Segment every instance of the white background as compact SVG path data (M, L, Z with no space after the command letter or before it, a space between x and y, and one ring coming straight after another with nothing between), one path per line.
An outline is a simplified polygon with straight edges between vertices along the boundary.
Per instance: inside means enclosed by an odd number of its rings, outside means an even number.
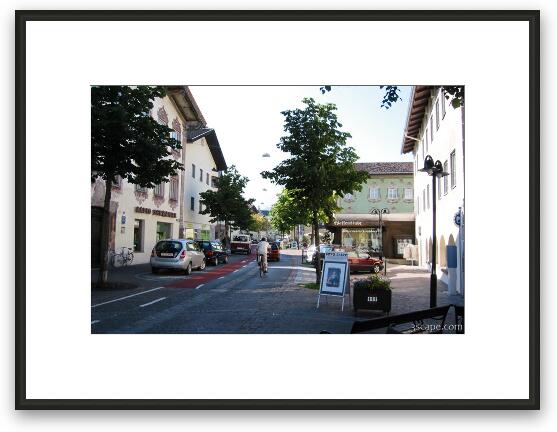
M475 426L475 423L495 429L516 430L521 427L546 428L551 420L549 413L487 413L457 413L450 417L448 413L413 413L402 416L392 413L320 413L316 415L309 413L252 413L228 413L217 416L206 413L103 413L62 413L56 412L18 413L10 412L13 406L13 380L12 376L13 366L13 285L13 259L10 246L3 248L4 258L8 270L4 298L4 325L7 347L3 365L8 384L4 386L2 405L5 411L2 421L9 430L19 429L42 430L55 428L59 430L80 428L87 430L95 430L112 426L121 429L124 424L137 430L146 430L154 427L183 428L185 423L211 430L217 430L225 427L229 430L255 430L264 427L271 430L278 430L295 425L308 429L318 426L320 430L330 430L351 425L356 427L375 426L379 428L411 428L419 430L428 430L446 427L457 430L465 430ZM3 116L5 136L4 143L6 169L2 171L4 185L13 184L13 64L13 8L41 8L38 2L20 2L14 5L5 7L3 18L4 29L6 37L3 44L5 62L9 69L5 70L2 77L6 89L10 89L11 98L5 97L3 106L4 112ZM546 185L556 180L550 168L555 160L555 150L543 140L547 126L542 125L542 258L542 312L548 312L554 303L555 297L550 290L543 291L544 286L551 287L549 272L545 269L549 266L551 257L548 252L548 246L555 238L555 228L549 225L549 212L555 209L554 199ZM43 324L51 331L48 339L43 341L51 351L63 347L58 339L68 328L61 326L57 318L61 311L70 322L79 315L75 309L67 306L80 299L76 292L72 298L68 292L59 291L57 286L43 283L42 289L51 293L50 299L58 295L59 303L57 308L43 305ZM542 15L542 89L544 93L542 100L542 120L555 117L555 111L543 111L545 107L549 108L551 100L555 98L555 86L543 79L555 75L554 58L549 57L550 50L545 48L550 46L554 39L548 40L555 31L550 28L555 17L552 11L545 9L546 13ZM489 160L500 161L499 157L503 151L503 145L508 146L517 137L525 143L525 137L520 135L519 126L525 122L525 117L520 120L511 116L517 115L528 101L519 95L513 101L518 111L510 112L507 118L508 125L517 125L517 130L503 129L508 136L499 135L497 140L481 146L481 154ZM548 409L553 400L552 395L546 389L555 384L554 373L543 366L552 363L550 359L555 357L555 346L549 344L555 319L548 313L542 321L542 336L547 336L542 341L542 362L543 379L542 408ZM467 88L467 122L472 122L471 116L484 110L495 120L508 106L505 95L480 93L472 93ZM512 333L515 340L519 341L523 333L518 322L513 320L512 329L505 333L505 329L494 329L492 337L486 341L485 350L491 354L494 344L498 351L508 349L505 335ZM14 244L12 229L14 223L13 206L13 190L8 189L10 194L5 207L10 210L4 213L6 230L2 234L3 245ZM470 317L467 322L467 336L461 339L447 338L443 342L443 352L453 352L468 343L476 333ZM518 209L511 205L506 209L509 233L514 233L524 228L524 210ZM397 75L389 75L395 78L437 82L435 73L426 74L414 65L409 69L404 71L400 68ZM129 388L135 394L144 387L152 388L152 375L146 367L135 373ZM40 116L53 111L61 122L67 118L55 108L57 100L40 98L42 89L38 88L39 93L33 103L41 107ZM315 381L320 395L338 387L338 380L334 376L322 374ZM299 356L289 361L300 370L300 375L304 377L315 372L307 357ZM542 3L530 2L526 4L518 2L507 2L500 5L494 3L488 6L514 9L543 7ZM467 265L469 269L475 264L470 252L473 242L472 226L473 222L468 219L467 234ZM446 371L441 373L443 380L453 383L463 374L462 370L451 370L449 366ZM70 114L82 114L81 108L75 104L82 94L72 91ZM467 180L467 215L470 219L473 184L469 184L470 174ZM51 251L48 244L37 249L37 256L48 257ZM48 62L41 66L49 78L49 63L59 61L57 57L47 56ZM469 315L475 297L468 289L466 301ZM493 295L492 291L498 292L501 287L491 284L485 287L486 295ZM490 360L486 356L482 360L467 358L473 364L476 360L479 367L489 364ZM68 8L76 6L60 2L55 4L48 4L49 8ZM467 146L467 165L473 164L474 152ZM432 8L447 7L447 4L432 2L422 6ZM363 8L363 3L354 2L346 3L342 7ZM418 354L430 341L422 339L415 350ZM335 3L319 2L319 8L335 8ZM112 3L97 2L94 7L117 7ZM472 312L485 319L485 310L479 307ZM465 5L470 8L487 6L483 3L470 2ZM59 87L56 98L66 102L67 98ZM509 196L502 197L505 201L513 204L517 202L509 191ZM117 378L125 377L127 368L119 367ZM300 4L283 3L279 6L285 8L301 7ZM133 8L146 8L151 5L134 2ZM360 83L366 83L363 77L356 73L353 78ZM280 378L280 371L274 370L270 379ZM474 226L474 233L487 228L479 224ZM346 341L338 337L338 347L340 351ZM297 78L303 80L306 72L298 70ZM394 391L394 395L383 394L384 397L395 397L401 395L400 391ZM462 71L465 80L469 75L470 71L464 67ZM517 69L512 71L514 77L524 65L515 65ZM225 8L225 3L214 2L216 8ZM467 287L472 286L471 276L467 273ZM410 3L398 2L401 8L410 7ZM467 130L467 143L472 142L471 132ZM68 197L62 193L60 198L61 206ZM354 394L342 395L336 393L335 397L354 397ZM377 52L378 46L370 46L368 51ZM254 8L255 4L243 3L245 8ZM77 194L69 197L72 201L81 199ZM442 369L447 366L441 362L436 364L437 368ZM265 340L249 340L249 335L247 341L257 344ZM326 79L335 75L325 75L322 81L335 82ZM497 163L497 167L504 171L508 168ZM61 144L68 142L63 136L59 138ZM71 226L59 226L69 231L73 230ZM151 342L164 339L156 335ZM497 76L502 80L507 79L508 75ZM69 71L62 69L58 72L63 75ZM499 363L500 369L505 369L505 363ZM79 326L74 331L81 332L83 327ZM95 369L91 367L86 371L95 373ZM502 388L501 391L508 394L508 388ZM514 281L519 277L516 273L512 276ZM49 180L50 185L54 185L58 182ZM427 45L429 39L424 39L423 44ZM163 67L160 71L164 74L167 69ZM416 394L406 394L405 397L412 397ZM499 143L498 147L494 148L493 142ZM424 368L429 367L424 358ZM461 22L452 26L462 27ZM122 340L117 340L113 338L115 345ZM108 78L109 68L104 70ZM312 7L308 1L305 8ZM405 382L399 382L398 385L405 386ZM475 100L477 104L472 105L471 99ZM514 223L512 219L515 214L517 219ZM261 359L255 356L254 363ZM504 325L500 321L493 325ZM82 66L74 63L73 68ZM414 40L413 46L420 45ZM235 3L235 7L239 7L241 3ZM30 222L40 222L34 218ZM350 352L345 351L346 356L350 356ZM315 77L310 75L312 83ZM407 344L406 349L413 350ZM506 383L512 385L518 381ZM272 369L266 368L267 374ZM502 235L500 241L506 239ZM124 3L118 6L126 7ZM478 139L484 139L482 134ZM43 143L49 143L47 138ZM437 344L436 339L430 339ZM444 53L438 52L439 57ZM388 7L395 7L392 3ZM239 385L245 384L242 380ZM204 7L209 7L205 2ZM45 361L49 360L47 355ZM413 340L408 341L414 344Z

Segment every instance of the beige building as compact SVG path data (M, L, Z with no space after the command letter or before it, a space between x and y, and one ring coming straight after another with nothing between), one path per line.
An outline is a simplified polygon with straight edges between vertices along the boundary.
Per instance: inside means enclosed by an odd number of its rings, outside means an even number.
M214 229L208 224L208 217L198 213L199 207L192 211L190 205L190 197L194 197L198 206L200 192L206 190L214 185L214 178L220 170L226 169L226 164L214 130L206 128L206 122L189 89L185 86L168 86L165 98L155 99L153 108L150 113L153 118L173 129L172 136L182 143L182 151L174 151L168 156L179 160L184 165L185 171L152 189L145 189L121 179L112 185L111 214L109 248L117 250L123 247L131 247L134 251L134 264L149 262L151 251L158 240L165 238L205 238L207 232L214 237ZM92 265L97 266L100 253L100 235L102 223L102 210L106 186L104 180L98 179L91 186L91 215ZM194 179L190 170L193 163L202 170L203 182L200 171L196 171ZM192 131L206 131L200 135Z

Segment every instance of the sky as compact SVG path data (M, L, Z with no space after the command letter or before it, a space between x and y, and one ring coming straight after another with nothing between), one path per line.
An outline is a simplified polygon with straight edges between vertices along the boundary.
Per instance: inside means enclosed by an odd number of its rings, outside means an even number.
M401 100L388 109L380 108L384 91L377 86L332 86L332 91L322 94L317 86L191 86L190 89L207 122L207 126L215 130L228 166L235 165L240 174L250 178L244 193L246 198L256 198L255 205L261 209L270 209L282 187L262 178L259 173L273 168L289 156L275 146L284 134L284 117L280 111L303 107L302 98L312 96L318 103L334 103L337 107L337 116L343 131L348 132L353 136L346 144L355 148L361 162L413 161L411 155L401 155L401 145L407 113L411 87L401 87ZM269 153L270 157L263 158L263 153Z

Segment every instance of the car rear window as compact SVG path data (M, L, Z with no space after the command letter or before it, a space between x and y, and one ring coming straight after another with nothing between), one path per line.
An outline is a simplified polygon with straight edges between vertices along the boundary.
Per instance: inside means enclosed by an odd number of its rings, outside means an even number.
M211 244L213 248L213 249L218 250L222 250L222 244L219 242L212 242Z
M211 247L211 242L207 241L201 241L203 242L198 242L198 244L203 250L210 249Z
M273 250L277 250L279 249L277 244L275 243L271 243L271 249Z
M158 243L157 243L154 249L158 252L165 253L169 252L176 253L182 250L182 243L177 241L162 241Z

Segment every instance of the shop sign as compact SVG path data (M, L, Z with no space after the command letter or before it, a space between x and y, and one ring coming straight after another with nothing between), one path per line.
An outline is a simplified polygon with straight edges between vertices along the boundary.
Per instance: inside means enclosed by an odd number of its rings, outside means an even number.
M156 216L160 216L172 218L176 218L176 214L177 213L160 210L152 210L148 208L140 207L135 207L135 213L151 214Z
M334 221L333 224L335 226L362 226L364 222L360 221Z

